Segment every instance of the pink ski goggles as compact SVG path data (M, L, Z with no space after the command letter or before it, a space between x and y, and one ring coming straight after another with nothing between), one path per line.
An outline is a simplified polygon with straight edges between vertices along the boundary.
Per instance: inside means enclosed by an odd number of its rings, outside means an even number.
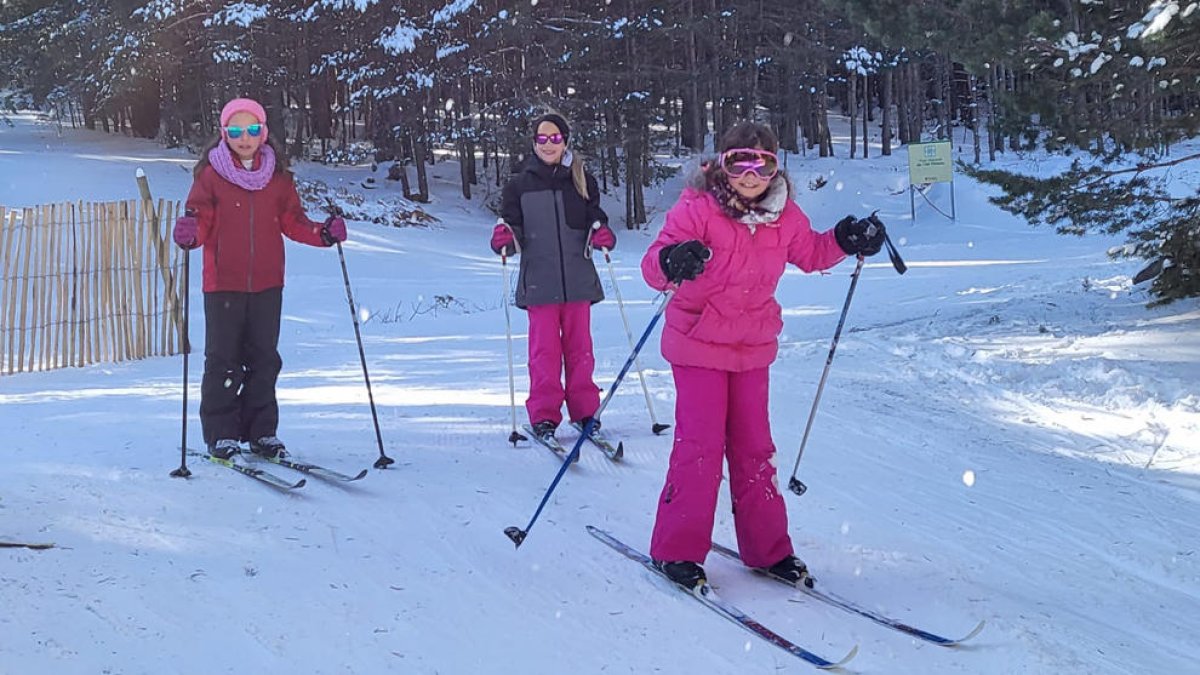
M753 173L758 177L764 180L771 180L778 172L778 157L773 153L765 150L754 148L735 148L722 153L720 157L720 165L725 174L731 178L740 178L749 173Z

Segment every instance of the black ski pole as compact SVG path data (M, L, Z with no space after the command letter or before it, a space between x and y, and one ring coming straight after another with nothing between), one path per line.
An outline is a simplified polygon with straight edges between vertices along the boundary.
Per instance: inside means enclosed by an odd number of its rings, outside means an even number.
M190 477L191 473L186 464L187 440L187 425L188 409L189 355L191 350L189 332L190 296L189 276L190 260L190 251L185 249L184 253L182 279L183 293L183 304L181 348L183 353L183 372L181 430L181 466L170 473L171 477Z
M356 341L365 383L380 457L374 462L374 469L384 469L393 464L394 460L386 455L369 376L361 334L358 316L354 301L346 263L341 241L334 242L337 249L349 307L352 318ZM341 210L331 198L327 198L328 212L342 218Z
M189 364L190 345L189 332L189 302L190 296L189 273L190 251L184 250L182 275L183 311L181 319L182 334L180 344L183 355L181 436L180 450L181 454L181 463L179 467L171 471L170 476L186 478L192 476L186 462L187 442L187 431ZM137 168L135 175L143 203L143 208L149 211L152 227L156 233L160 233L160 223L150 190L147 177L143 169ZM174 311L178 312L178 303L171 283L168 283L166 291L168 299L175 300ZM189 216L193 214L189 211L185 213Z
M864 264L864 257L859 254L849 289L835 332L806 426L791 477L788 482L788 489L799 496L806 492L807 486L797 478L798 468L812 427L822 394L840 338L856 286ZM885 231L884 238L892 264L899 274L904 274L907 268ZM878 218L875 212L866 219L872 225L882 228L883 224Z
M579 454L582 445L592 432L594 426L613 397L618 387L630 369L663 313L674 291L667 291L657 310L614 381L597 411L583 428L571 451L563 461L561 466L538 506L527 526L523 529L512 525L503 531L518 548L524 541L546 505L549 499L570 465L574 463Z
M788 483L788 488L797 495L802 495L807 489L806 485L796 477L800 461L803 454L821 397L840 337L848 311L864 262L864 257L859 254L850 286L835 332L806 426L793 471Z
M361 334L358 316L353 297L342 245L339 240L336 244L339 257L349 307L353 322L354 330L370 407L380 456L374 463L375 469L384 469L393 464L394 460L386 455L383 442L375 404L373 397Z

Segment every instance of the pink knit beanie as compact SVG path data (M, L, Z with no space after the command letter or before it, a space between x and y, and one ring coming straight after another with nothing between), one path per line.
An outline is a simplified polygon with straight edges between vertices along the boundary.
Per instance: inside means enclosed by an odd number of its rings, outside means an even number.
M250 114L256 118L262 125L263 129L261 137L265 144L268 134L266 112L262 105L252 99L246 98L236 98L228 102L223 108L220 115L220 122L222 129L222 135L224 135L224 127L228 126L229 121L231 117L240 112L245 112Z

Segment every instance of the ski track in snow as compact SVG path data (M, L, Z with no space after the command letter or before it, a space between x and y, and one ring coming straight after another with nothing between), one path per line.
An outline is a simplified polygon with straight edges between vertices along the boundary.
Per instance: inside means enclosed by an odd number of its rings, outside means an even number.
M0 673L554 673L807 672L808 666L732 626L592 539L583 528L592 523L644 549L670 451L670 432L655 438L635 373L626 380L603 420L611 438L626 440L625 462L614 465L587 443L519 552L501 533L506 525L525 525L559 465L537 445L511 447L500 267L485 245L493 215L456 199L457 170L444 163L433 168L437 228L400 230L355 223L345 250L357 302L371 317L362 330L391 469L345 486L310 478L305 488L286 495L198 460L188 482L166 476L178 464L180 360L176 357L0 378L0 539L56 542L52 550L0 549ZM1144 291L1128 286L1136 264L1109 261L1107 237L1066 238L1021 224L987 203L988 189L959 176L956 224L925 208L910 222L901 155L867 161L789 158L802 204L820 230L847 213L879 209L911 270L899 278L881 255L863 271L800 470L809 493L786 496L795 546L824 589L951 637L987 618L988 628L969 645L950 650L924 644L758 579L715 555L706 561L722 596L796 643L829 658L861 645L849 670L867 673L1181 673L1194 670L1200 643L1194 628L1200 603L1200 306L1194 300L1148 311ZM299 458L349 472L371 465L377 451L335 254L289 243L279 382L283 437ZM22 116L0 134L0 204L21 205L78 198L134 199L134 169L145 167L156 197L183 198L192 157L142 141L48 127ZM821 276L790 270L779 286L786 324L772 378L772 413L781 484L789 475L848 285L850 264ZM679 187L675 182L648 196L660 214L647 233L618 230L617 271L635 335L645 328L656 299L640 280L639 259ZM614 301L593 308L598 384L606 391L629 351ZM673 423L673 380L653 338L642 355L659 420ZM193 301L190 445L199 446L198 404L203 342L202 305ZM302 176L351 185L367 175L366 169L301 166ZM525 317L513 311L519 404L524 396ZM735 545L728 495L721 494L714 537ZM819 172L835 180L816 192L803 188ZM451 295L463 305L429 310L437 295ZM1058 160L1042 158L1028 165L1049 172ZM569 448L578 435L564 425L559 436Z

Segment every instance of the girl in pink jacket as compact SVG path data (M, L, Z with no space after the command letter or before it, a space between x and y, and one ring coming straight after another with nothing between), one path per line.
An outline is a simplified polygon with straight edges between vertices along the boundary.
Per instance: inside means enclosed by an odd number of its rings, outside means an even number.
M723 458L727 458L738 546L745 565L764 569L795 584L807 575L805 564L795 556L788 532L786 508L778 488L768 411L769 365L775 360L783 324L775 290L788 262L807 272L829 269L849 255L873 255L883 246L883 229L868 236L866 225L849 216L828 232L814 233L804 212L792 201L790 182L778 168L776 135L765 125L744 122L729 130L720 142L720 159L704 164L668 214L660 234L642 259L642 273L649 286L659 290L678 288L666 311L661 353L671 364L676 387L676 433L666 481L660 497L650 552L658 567L680 585L691 589L706 582L702 564L710 548Z

